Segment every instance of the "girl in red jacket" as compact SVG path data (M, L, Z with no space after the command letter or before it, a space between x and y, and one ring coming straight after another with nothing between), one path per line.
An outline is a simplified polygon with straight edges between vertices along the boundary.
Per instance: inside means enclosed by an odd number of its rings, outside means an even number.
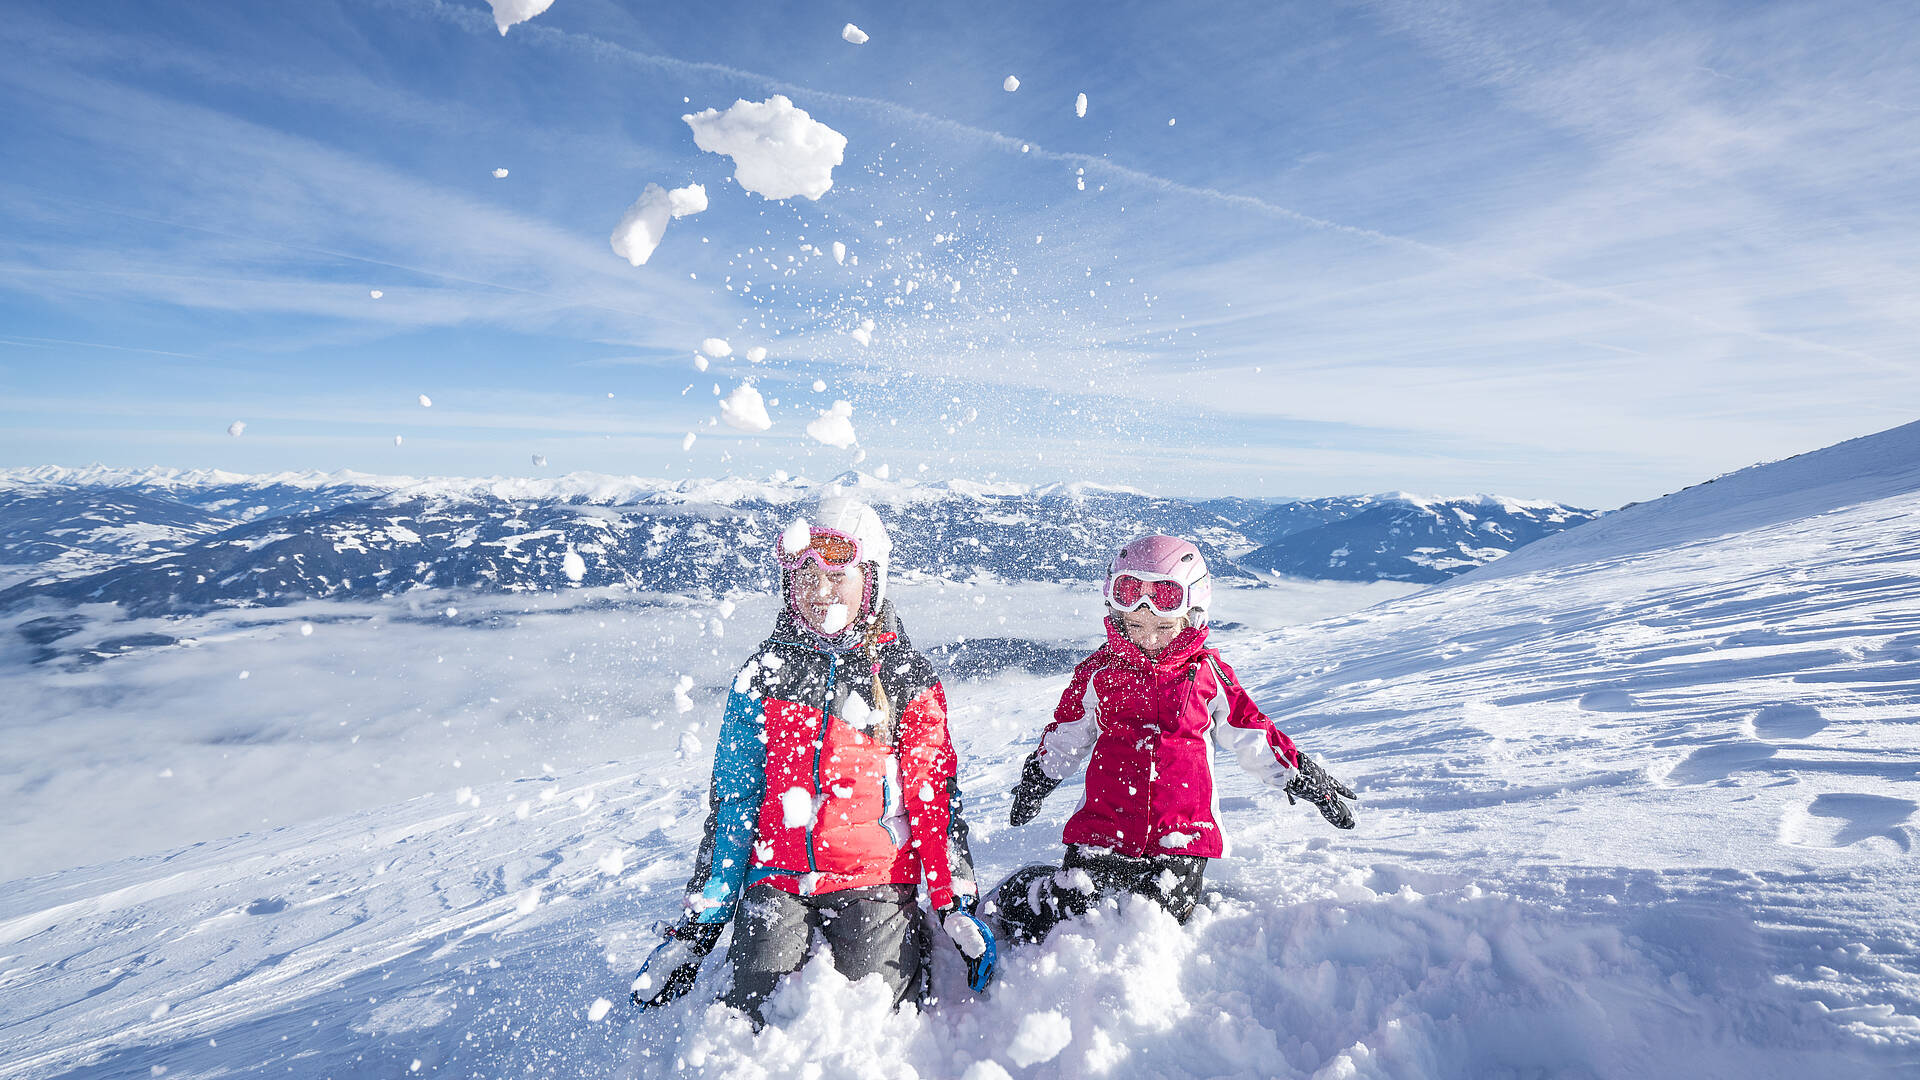
M1184 923L1198 900L1207 860L1228 854L1214 776L1214 750L1229 749L1244 769L1289 795L1311 801L1334 826L1351 829L1353 792L1326 774L1265 717L1206 639L1212 582L1203 556L1193 543L1155 534L1130 542L1113 558L1105 584L1107 643L1078 666L1013 794L1011 824L1019 826L1035 817L1046 794L1085 765L1085 796L1064 829L1065 865L1028 867L1009 878L996 893L999 920L1018 939L1039 940L1062 918L1084 913L1101 896L1121 891L1151 897Z
M819 940L830 946L835 967L850 980L878 974L901 1003L918 988L929 963L916 891L923 884L940 925L967 961L971 988L982 991L993 973L992 932L972 914L976 895L942 685L926 659L912 648L886 594L891 539L873 509L850 498L827 498L786 529L776 545L786 603L773 631L735 677L717 743L705 833L686 892L686 917L668 927L633 985L632 1001L646 1008L664 1006L692 988L701 962L731 921L735 927L728 955L733 980L722 999L761 1024L763 1005L781 979L803 966Z

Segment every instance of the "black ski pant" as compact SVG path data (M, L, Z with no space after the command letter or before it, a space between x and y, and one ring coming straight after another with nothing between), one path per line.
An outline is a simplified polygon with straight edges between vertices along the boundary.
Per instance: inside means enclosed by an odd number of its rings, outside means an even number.
M1086 914L1096 903L1121 892L1152 898L1184 925L1199 900L1207 861L1204 857L1172 854L1135 858L1104 850L1068 844L1062 867L1034 865L1017 871L995 893L996 916L1012 940L1039 942L1059 922Z
M915 885L894 884L844 890L813 896L797 896L763 882L747 889L738 913L728 958L733 970L733 984L722 1000L750 1015L758 1028L764 1021L761 1009L781 978L800 969L809 957L816 934L829 946L836 970L852 981L878 972L894 992L896 1006L920 986L928 948Z

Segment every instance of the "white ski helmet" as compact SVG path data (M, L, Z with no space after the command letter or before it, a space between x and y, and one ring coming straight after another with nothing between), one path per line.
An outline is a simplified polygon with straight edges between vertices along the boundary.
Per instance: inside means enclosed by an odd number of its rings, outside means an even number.
M876 512L866 503L846 496L827 496L807 508L789 524L778 542L777 556L784 570L790 571L798 568L795 557L803 558L813 536L820 529L852 540L857 550L855 558L866 570L870 612L878 612L885 601L891 550L890 535Z

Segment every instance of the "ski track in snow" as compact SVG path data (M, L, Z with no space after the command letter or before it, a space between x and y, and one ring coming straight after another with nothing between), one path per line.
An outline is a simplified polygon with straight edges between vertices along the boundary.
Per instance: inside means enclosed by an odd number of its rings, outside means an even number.
M966 993L953 950L935 945L937 1009L890 1015L879 988L814 964L782 990L759 1039L711 999L725 966L710 961L693 996L670 1011L587 1017L597 997L617 1000L652 942L647 925L675 913L700 826L707 764L654 749L614 763L498 782L278 829L10 883L0 909L0 1077L302 1075L420 1075L783 1076L955 1076L988 1059L1015 1076L1911 1076L1920 1066L1920 881L1912 854L1920 795L1920 494L1885 497L1582 562L1567 554L1518 574L1489 571L1314 625L1220 633L1227 658L1280 726L1361 792L1360 828L1347 834L1223 767L1222 805L1237 849L1209 875L1216 898L1183 930L1152 907L1128 903L1004 956L1002 977L984 1000ZM989 879L1053 855L1078 784L1055 793L1034 825L1006 827L1007 793L1063 679L1018 673L950 687L977 859ZM1048 1009L1069 1018L1073 1039L1054 1057L1022 1067L1008 1055L1021 1019Z

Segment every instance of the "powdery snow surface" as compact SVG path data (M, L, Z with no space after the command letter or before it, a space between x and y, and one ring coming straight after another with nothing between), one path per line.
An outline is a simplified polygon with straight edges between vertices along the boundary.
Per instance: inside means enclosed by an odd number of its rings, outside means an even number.
M794 105L790 99L776 93L763 102L737 101L724 112L712 108L682 117L692 129L698 148L732 158L736 167L734 179L743 189L774 201L800 196L816 201L833 186L832 169L842 163L847 138Z
M376 760L429 779L433 795L24 880L0 890L0 1076L403 1075L1054 1077L1905 1077L1920 1069L1920 869L1913 857L1920 778L1911 725L1920 708L1920 426L1731 478L1612 517L1514 574L1481 573L1305 627L1260 622L1258 593L1223 589L1218 643L1258 701L1307 749L1362 793L1358 830L1341 833L1221 761L1221 810L1237 853L1209 869L1209 899L1184 928L1143 902L1103 908L1038 945L1008 948L990 996L969 995L957 951L935 936L934 1009L894 1014L877 980L851 984L818 962L776 993L763 1034L712 1001L726 978L718 953L677 1007L643 1015L621 1003L657 920L674 916L698 840L711 752L675 759L680 725L714 732L725 687L747 646L710 655L694 629L712 604L689 605L657 661L603 636L604 606L476 631L447 620L368 626L368 613L311 605L292 616L321 626L311 638L222 615L201 622L200 645L118 660L121 703L74 691L106 677L7 669L9 698L36 715L94 711L33 728L32 760L98 762L111 745L193 800L262 808L202 763L241 773L269 753L282 788L361 745L331 726L358 669L353 714L388 741ZM994 877L1053 854L1079 785L1056 791L1032 826L1006 827L1007 793L1065 678L1016 672L948 687L978 864ZM646 679L664 707L667 672L687 669L699 707L655 733L653 745L611 747L649 713L624 699L594 741L576 725L553 744L575 756L548 766L502 744L530 736L523 720L463 727L464 708L410 709L409 682L480 705L517 679L546 679L536 697ZM898 603L921 644L992 633L995 606L1090 649L1082 588L985 597L958 583L899 582ZM9 836L96 832L64 801L22 788L0 805L54 807ZM312 703L286 733L212 739L207 712L271 725L291 700ZM136 703L171 723L140 723L141 740L103 739ZM326 664L269 649L345 648L362 650ZM766 626L775 605L758 597L733 622ZM459 673L432 659L455 639L469 642ZM564 659L591 646L587 669Z
M502 36L506 35L510 27L531 19L543 13L550 8L554 0L489 0L497 28Z

